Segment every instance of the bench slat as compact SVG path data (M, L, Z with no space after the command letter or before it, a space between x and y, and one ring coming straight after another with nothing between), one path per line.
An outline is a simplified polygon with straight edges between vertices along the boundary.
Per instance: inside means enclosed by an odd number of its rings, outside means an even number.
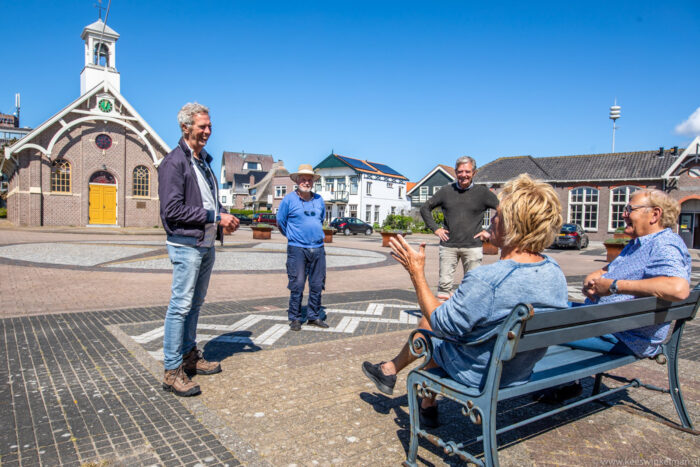
M590 305L561 310L556 310L537 313L533 318L526 323L525 333L542 329L566 326L582 322L604 320L626 315L642 313L689 305L691 309L689 316L681 318L692 318L695 305L700 297L700 291L693 291L686 300L672 303L661 300L654 297L649 297L600 305ZM575 314L569 312L575 309Z
M663 312L649 312L622 317L574 325L563 328L549 328L534 332L529 330L521 338L518 344L518 352L536 349L540 348L608 334L676 320L686 319L693 314L694 304L676 307L672 307ZM576 315L577 309L564 310Z

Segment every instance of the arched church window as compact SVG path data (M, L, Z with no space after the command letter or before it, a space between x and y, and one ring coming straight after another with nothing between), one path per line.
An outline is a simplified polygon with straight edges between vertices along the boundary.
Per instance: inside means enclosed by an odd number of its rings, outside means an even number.
M112 185L116 184L114 176L110 173L106 171L96 171L90 178L89 183L94 184L103 184Z
M94 56L93 63L96 65L109 67L109 49L107 45L103 43L99 43L95 45L94 52Z
M62 159L53 160L51 171L51 191L61 193L71 193L71 164L66 160Z
M150 174L148 170L145 166L137 166L133 172L133 196L138 197L148 197L150 193L149 184L150 178Z

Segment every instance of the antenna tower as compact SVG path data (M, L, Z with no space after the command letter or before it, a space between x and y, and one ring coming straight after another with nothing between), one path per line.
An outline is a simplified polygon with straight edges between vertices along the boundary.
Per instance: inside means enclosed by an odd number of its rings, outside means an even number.
M621 107L617 105L616 98L614 104L614 105L610 107L610 111L609 118L613 121L612 140L612 153L616 152L615 151L615 132L617 128L616 124L616 120L621 117L620 113Z

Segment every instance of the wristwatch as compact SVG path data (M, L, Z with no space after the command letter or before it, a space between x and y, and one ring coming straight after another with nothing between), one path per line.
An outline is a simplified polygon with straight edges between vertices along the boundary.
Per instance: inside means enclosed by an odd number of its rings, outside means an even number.
M614 295L619 293L619 291L617 287L617 284L618 280L616 279L615 281L614 279L609 288L610 293Z
M216 214L215 221L217 223L219 223L221 220L221 216L220 214Z

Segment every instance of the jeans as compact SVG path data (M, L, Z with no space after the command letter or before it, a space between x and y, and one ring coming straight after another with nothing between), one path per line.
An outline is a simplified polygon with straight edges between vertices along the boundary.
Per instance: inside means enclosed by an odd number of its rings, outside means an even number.
M172 292L164 323L164 337L163 346L165 370L177 369L182 363L183 357L196 346L196 331L199 313L206 295L215 258L215 250L213 246L208 248L184 246L166 245L173 269Z
M564 344L565 346L577 349L587 350L614 354L631 355L635 353L615 336L611 334L607 334L602 336L584 339Z
M439 250L439 275L438 294L450 295L457 287L453 282L455 270L458 260L461 260L465 274L480 265L483 257L483 252L481 247L475 248L468 248L448 247L440 245Z
M309 296L307 310L307 320L319 319L319 314L321 307L321 294L325 287L326 269L326 259L324 247L314 248L306 248L287 245L287 260L286 267L289 281L288 286L290 293L288 316L290 321L301 320L301 306L305 284L308 276L309 290Z

